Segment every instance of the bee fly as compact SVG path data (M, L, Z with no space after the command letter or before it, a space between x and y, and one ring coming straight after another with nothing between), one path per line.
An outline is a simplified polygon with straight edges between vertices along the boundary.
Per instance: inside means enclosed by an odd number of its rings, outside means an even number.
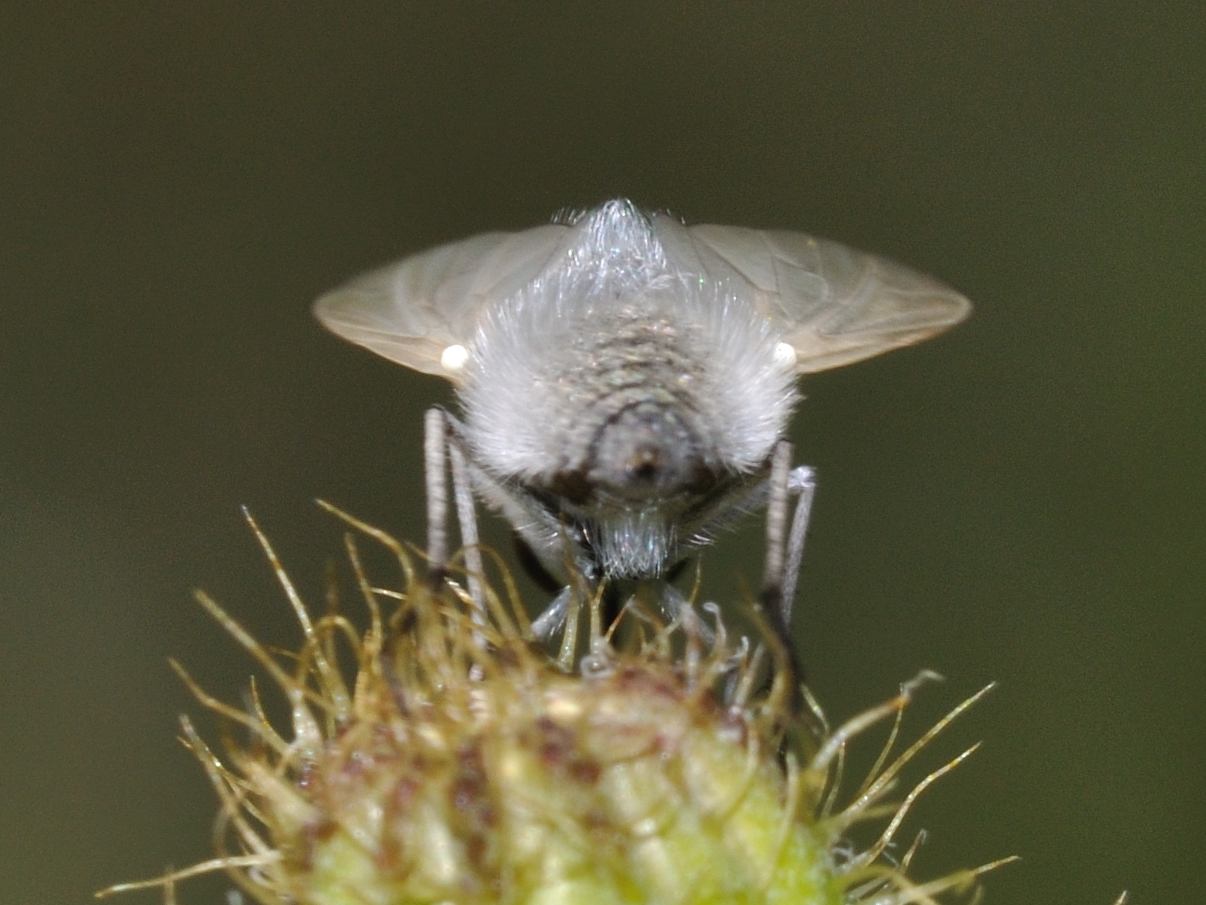
M814 487L812 468L792 465L785 428L797 399L796 376L848 364L934 335L965 317L971 306L958 292L898 264L800 233L684 223L664 213L644 213L622 199L524 231L488 233L416 254L355 280L317 301L316 316L333 332L404 366L451 380L461 405L458 417L433 408L424 421L429 553L437 578L448 557L449 466L472 598L482 604L473 495L501 514L546 571L565 586L532 627L545 639L563 623L583 578L588 583L656 579L742 514L766 506L768 526L763 598L776 629L786 636ZM666 583L663 604L674 615L686 604Z

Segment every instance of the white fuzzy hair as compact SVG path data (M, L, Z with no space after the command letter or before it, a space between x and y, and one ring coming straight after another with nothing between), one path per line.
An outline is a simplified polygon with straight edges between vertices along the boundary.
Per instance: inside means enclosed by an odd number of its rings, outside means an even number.
M659 228L682 228L666 218L650 218L626 201L611 201L588 213L562 220L572 225L566 244L540 275L513 296L489 310L478 326L460 395L471 444L478 462L499 478L529 480L551 473L565 452L567 427L597 386L583 386L582 339L615 325L617 316L670 325L691 366L674 377L685 384L695 410L689 413L711 465L731 474L748 474L762 465L782 433L797 398L793 369L775 361L775 348L781 337L750 303L750 285L719 284L671 259L658 236Z

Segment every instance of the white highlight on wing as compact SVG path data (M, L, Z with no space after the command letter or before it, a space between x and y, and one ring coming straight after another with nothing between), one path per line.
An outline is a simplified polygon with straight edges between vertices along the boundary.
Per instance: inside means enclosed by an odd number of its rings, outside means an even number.
M440 365L446 372L455 373L462 370L469 358L469 353L465 346L458 343L447 346L440 355Z

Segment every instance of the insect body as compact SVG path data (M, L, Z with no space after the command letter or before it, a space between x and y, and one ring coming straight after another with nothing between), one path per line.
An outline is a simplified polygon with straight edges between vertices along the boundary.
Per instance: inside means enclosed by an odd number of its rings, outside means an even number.
M613 202L521 233L490 233L423 252L359 279L319 300L315 313L329 329L398 363L452 380L461 404L461 417L428 415L429 513L434 560L444 556L444 448L451 454L463 540L473 513L469 490L504 515L548 572L568 581L571 572L591 580L656 578L749 508L768 505L768 586L780 594L787 619L813 486L810 468L790 469L785 429L796 400L796 375L842 365L930 336L964 317L970 306L959 293L901 266L802 234L707 225L687 226L667 214L645 214L624 200ZM790 541L786 529L788 499L800 497ZM537 628L550 626L567 606L564 595Z

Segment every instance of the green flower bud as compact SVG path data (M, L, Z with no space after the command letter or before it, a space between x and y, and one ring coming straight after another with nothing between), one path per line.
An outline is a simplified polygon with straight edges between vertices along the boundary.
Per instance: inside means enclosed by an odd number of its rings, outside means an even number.
M987 867L917 886L884 856L912 799L956 758L904 798L870 850L852 854L842 842L851 825L882 812L902 766L970 700L893 761L885 748L876 773L843 809L834 805L846 743L866 727L901 714L912 688L818 740L808 729L784 662L743 639L732 642L718 618L706 631L696 617L671 627L627 613L605 632L597 606L590 608L586 657L569 669L578 651L574 619L557 659L532 642L523 610L511 594L488 593L487 613L478 612L454 583L434 590L413 577L410 559L399 543L339 512L345 520L393 550L402 571L401 587L390 591L370 584L351 539L348 548L370 624L361 634L336 610L312 619L258 528L252 523L298 615L305 641L294 656L271 653L204 594L199 600L253 656L284 695L292 717L288 731L272 725L255 685L243 710L212 700L181 672L202 703L251 733L252 742L216 756L185 720L184 735L220 794L226 848L215 860L146 884L128 884L104 892L158 884L169 890L183 876L223 868L246 894L265 905L722 905L931 902L940 890L967 883Z

